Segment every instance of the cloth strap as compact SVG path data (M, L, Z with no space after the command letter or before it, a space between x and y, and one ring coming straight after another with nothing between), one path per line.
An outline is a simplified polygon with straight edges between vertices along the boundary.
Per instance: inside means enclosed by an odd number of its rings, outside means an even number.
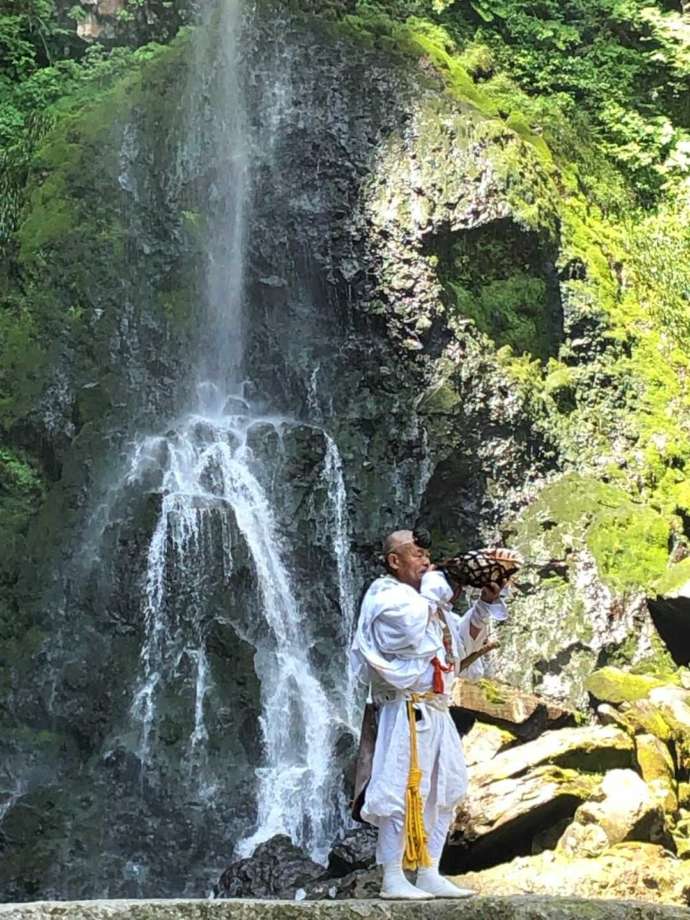
M451 672L453 669L454 665L450 664L446 666L442 665L439 659L435 656L432 660L431 663L433 667L433 678L432 685L434 694L445 694L445 688L443 674Z

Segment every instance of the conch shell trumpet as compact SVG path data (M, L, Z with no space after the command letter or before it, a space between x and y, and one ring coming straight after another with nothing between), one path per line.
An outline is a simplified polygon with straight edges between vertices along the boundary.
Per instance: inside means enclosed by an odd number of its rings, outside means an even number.
M522 556L518 553L510 549L499 547L493 547L468 552L437 562L435 568L443 572L450 581L458 585L476 588L482 588L493 583L503 584L519 571L524 563Z

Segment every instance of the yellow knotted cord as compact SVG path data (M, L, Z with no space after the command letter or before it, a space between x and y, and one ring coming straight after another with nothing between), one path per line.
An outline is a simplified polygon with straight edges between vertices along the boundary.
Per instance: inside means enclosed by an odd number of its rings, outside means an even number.
M406 794L405 827L405 845L403 861L403 868L412 870L423 867L428 867L433 864L427 848L427 838L424 822L424 804L421 792L422 771L419 767L416 723L414 706L415 694L412 699L407 700L407 711L410 735L410 764Z

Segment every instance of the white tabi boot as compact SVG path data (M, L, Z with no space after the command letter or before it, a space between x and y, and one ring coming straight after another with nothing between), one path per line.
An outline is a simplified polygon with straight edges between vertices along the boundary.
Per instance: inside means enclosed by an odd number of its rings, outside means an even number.
M416 887L433 896L439 898L464 898L471 897L477 893L473 890L461 888L445 877L440 875L438 869L438 860L435 860L431 866L427 868L422 867L418 870L416 882Z
M422 890L409 882L405 876L400 861L383 864L383 882L379 897L383 899L397 900L398 899L413 900L430 899L432 894Z

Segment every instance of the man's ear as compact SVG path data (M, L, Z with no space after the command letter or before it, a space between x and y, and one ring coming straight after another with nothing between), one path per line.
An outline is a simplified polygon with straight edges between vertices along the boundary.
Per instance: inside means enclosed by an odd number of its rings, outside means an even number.
M397 553L390 553L387 558L389 568L395 571L399 569L399 557Z

